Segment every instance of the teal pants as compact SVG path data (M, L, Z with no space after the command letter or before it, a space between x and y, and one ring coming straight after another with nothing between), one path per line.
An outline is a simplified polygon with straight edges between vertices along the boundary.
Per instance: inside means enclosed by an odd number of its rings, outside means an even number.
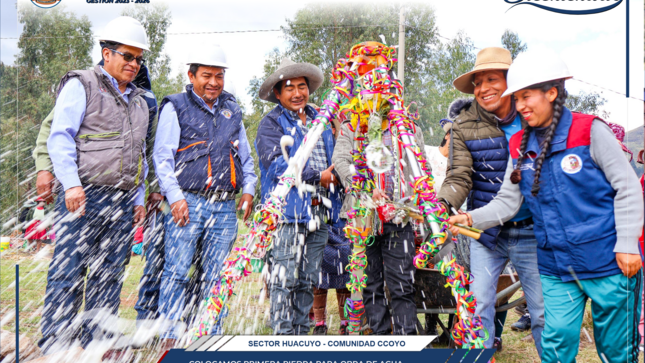
M640 271L630 279L621 274L606 277L568 282L564 282L558 277L541 275L542 288L545 306L545 326L542 336L542 363L567 363L574 362L579 349L581 326L583 320L585 305L588 298L592 298L593 334L600 361L608 363L619 362L638 362L638 344L640 340L637 327L640 318L641 280L642 276Z

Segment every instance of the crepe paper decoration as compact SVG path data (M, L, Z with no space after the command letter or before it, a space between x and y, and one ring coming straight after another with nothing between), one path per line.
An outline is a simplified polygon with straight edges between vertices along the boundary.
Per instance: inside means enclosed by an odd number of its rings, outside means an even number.
M370 199L376 185L375 172L383 172L385 168L372 169L368 166L380 163L387 167L391 167L386 155L382 153L381 137L383 128L377 121L379 116L387 115L383 123L392 135L394 150L398 152L396 162L399 190L406 182L413 188L412 204L418 208L418 212L431 227L430 237L423 243L414 259L415 268L427 268L429 260L437 254L446 237L448 215L442 205L437 202L433 178L423 152L415 141L416 126L413 122L418 118L418 114L410 112L401 96L403 88L400 82L392 77L390 71L396 61L393 57L396 49L374 42L368 42L355 45L347 55L348 61L338 62L343 65L358 64L357 73L344 73L351 81L353 92L348 91L342 96L350 98L339 110L351 120L350 129L354 134L355 149L351 152L355 172L353 176L350 191L356 202L348 216L348 225L345 229L346 235L354 245L354 251L346 268L353 275L346 287L353 293L362 291L366 281L365 275L360 278L354 273L366 268L365 248L372 232L370 228L357 229L356 224L373 213L363 201ZM456 300L458 321L452 336L459 347L466 348L482 348L487 335L479 317L475 317L476 299L466 288L473 280L454 260L440 261L436 266L447 279L446 287L450 288ZM359 322L363 307L362 301L353 294L351 299L347 300L345 308L347 318ZM376 209L377 216L384 222L391 220L393 212L387 204ZM410 163L415 175L406 180L402 169ZM357 332L361 327L357 323L347 328L351 332Z
M364 306L361 295L368 278L363 272L368 264L364 249L374 241L371 220L375 213L366 203L376 186L375 171L369 167L366 152L371 140L380 142L383 126L391 131L395 151L399 160L390 164L379 143L375 142L369 161L384 167L398 167L398 189L408 183L414 191L411 200L418 212L431 227L431 235L422 245L414 259L414 266L424 269L440 249L446 237L448 215L442 205L437 202L433 179L421 148L415 142L417 114L410 112L401 96L403 89L401 82L393 78L390 71L396 61L394 48L375 42L368 42L354 45L345 59L340 59L332 71L331 82L333 86L322 106L320 113L313 122L313 126L305 136L303 143L292 158L278 185L255 214L251 230L243 238L246 242L243 248L238 248L231 252L209 297L204 301L203 312L197 326L192 329L194 339L209 333L218 321L227 301L234 293L235 284L252 271L250 257L262 257L272 244L275 231L281 220L287 194L292 187L300 187L300 173L311 152L311 148L334 117L350 119L349 129L354 133L354 149L351 153L354 173L349 191L356 203L348 213L348 223L344 231L355 248L346 268L352 276L347 286L353 296L346 300L345 313L349 321L348 330L352 333L359 332ZM457 345L463 348L484 348L483 342L489 337L478 316L474 316L477 300L466 288L473 280L453 259L439 261L435 267L446 277L446 283L455 298L458 321L452 335ZM415 174L407 180L402 169L409 164ZM379 118L383 124L378 127Z

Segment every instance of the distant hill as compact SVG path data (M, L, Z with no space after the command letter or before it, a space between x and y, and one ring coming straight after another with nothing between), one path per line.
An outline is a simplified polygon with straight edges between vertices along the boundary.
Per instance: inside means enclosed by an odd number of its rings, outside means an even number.
M634 154L634 158L631 163L633 167L637 173L639 177L643 174L644 170L643 165L636 163L637 154L643 148L644 134L644 127L637 127L627 132L625 138L625 144Z

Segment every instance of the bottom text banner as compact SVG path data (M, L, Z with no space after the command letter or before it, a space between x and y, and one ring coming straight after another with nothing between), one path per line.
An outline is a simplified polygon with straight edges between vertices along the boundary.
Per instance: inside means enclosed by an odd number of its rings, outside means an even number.
M465 363L488 362L495 351L494 349L425 349L435 337L431 336L325 336L321 337L305 336L228 336L205 336L194 342L186 349L172 349L165 354L160 361L164 363L326 363L443 363L460 362Z

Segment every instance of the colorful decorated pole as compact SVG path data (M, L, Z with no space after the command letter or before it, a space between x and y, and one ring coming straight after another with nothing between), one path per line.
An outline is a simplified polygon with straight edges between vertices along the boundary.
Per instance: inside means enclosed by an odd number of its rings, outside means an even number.
M393 67L395 50L378 42L366 42L353 47L348 54L348 60L341 59L333 70L331 82L334 86L301 146L293 157L288 160L288 166L279 183L260 210L254 214L252 230L243 238L247 241L243 248L236 248L226 260L223 269L210 297L206 299L198 326L193 331L194 339L207 334L215 327L228 300L233 295L236 282L251 273L250 256L262 257L271 245L274 233L280 221L287 193L295 186L301 191L308 187L300 181L300 173L327 124L341 112L351 113L350 129L355 134L354 169L350 194L356 202L349 213L345 232L355 248L346 269L352 274L348 287L353 295L346 301L345 312L350 320L349 331L355 333L360 330L360 322L363 311L362 290L366 284L365 268L367 264L365 250L373 238L372 222L378 209L380 219L384 206L375 206L370 197L375 187L375 172L381 173L391 168L393 157L381 142L382 127L386 125L391 130L398 168L399 184L397 190L407 181L403 173L403 152L412 171L410 184L413 188L412 207L393 203L388 204L387 213L397 224L414 214L420 214L431 227L431 236L422 246L414 261L416 268L424 268L430 259L438 252L446 237L447 214L441 204L437 203L433 186L434 182L422 151L414 141L415 126L401 96L403 87L400 82L389 75ZM465 288L473 279L450 257L438 262L436 266L446 278L457 303L458 322L453 332L453 338L458 346L469 348L482 348L486 333L478 317L473 317L477 300ZM291 143L287 135L281 142L287 160L285 147ZM386 123L382 117L385 110L389 110Z
M388 207L373 205L369 197L374 188L374 173L382 173L392 167L391 155L381 143L382 123L381 110L389 109L387 116L389 129L392 135L394 152L398 154L398 166L399 186L408 181L414 190L413 203L431 228L430 238L422 246L414 261L416 268L425 268L429 260L438 252L446 237L447 215L442 205L437 202L433 186L434 182L423 153L415 141L415 126L401 96L403 87L400 82L390 75L395 59L393 59L394 49L379 43L369 42L355 46L348 54L350 61L359 64L358 77L355 81L355 93L349 103L341 109L352 113L351 127L355 134L355 149L352 154L355 166L351 194L355 199L354 209L348 213L347 237L354 243L355 249L347 268L352 274L348 287L353 294L346 304L346 313L350 321L349 330L355 333L360 327L360 317L363 308L361 292L367 281L362 273L367 263L364 251L373 235L367 217L371 216L376 207L382 220L390 220L398 215L401 223L400 211L405 209L395 203L388 203ZM482 348L485 334L479 318L473 317L476 301L466 287L472 280L450 256L436 264L438 269L448 278L448 282L457 303L457 313L459 320L453 333L453 337L458 346L469 348ZM403 173L404 164L409 165L413 175L406 177Z

